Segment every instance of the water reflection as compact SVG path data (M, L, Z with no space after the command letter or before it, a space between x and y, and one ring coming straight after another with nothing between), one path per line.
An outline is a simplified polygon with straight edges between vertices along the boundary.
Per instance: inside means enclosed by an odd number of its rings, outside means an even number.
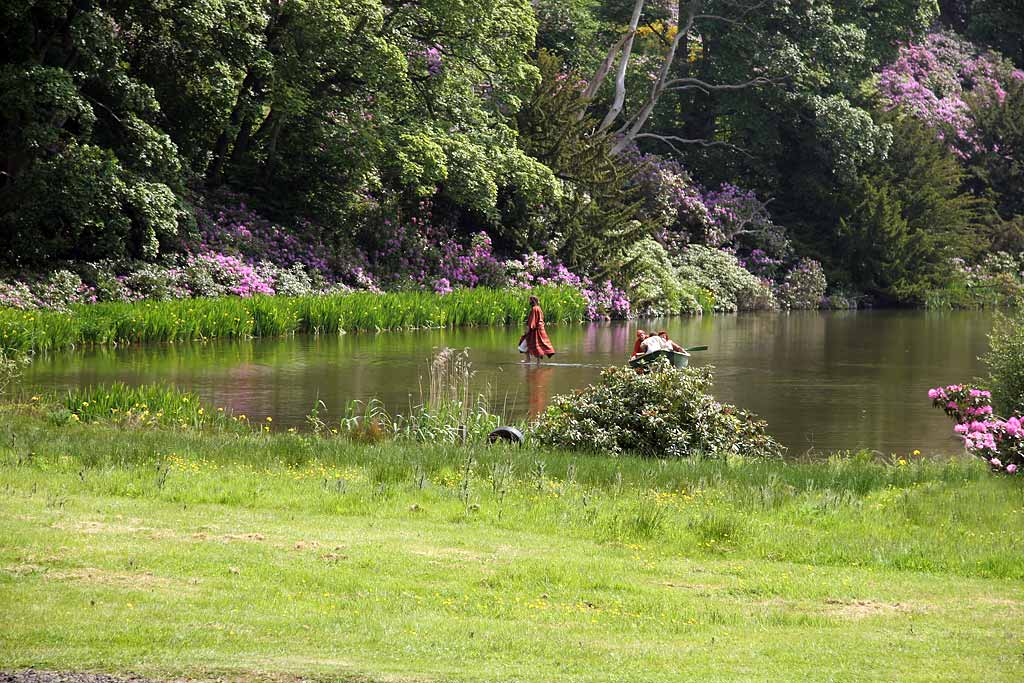
M551 393L550 385L557 368L551 367L527 367L526 372L526 378L528 393L528 415L532 417L538 415L543 412L549 401Z
M601 367L626 362L636 328L667 330L672 338L685 346L708 344L711 350L693 355L694 365L715 365L716 396L763 415L773 433L794 451L864 447L887 451L948 451L956 449L946 417L931 408L924 394L931 385L968 380L982 372L976 357L984 351L991 317L978 312L932 313L917 311L852 311L831 313L758 314L586 325L550 325L548 331L559 353L552 360L556 365L522 367L516 347L518 329L496 328L333 336L95 349L38 358L27 380L41 389L59 389L100 382L169 382L197 392L207 401L259 420L272 415L275 427L304 426L304 418L319 399L327 403L329 419L336 419L350 400L376 397L398 412L419 401L430 356L440 347L469 348L476 373L473 391L487 395L493 408L512 418L541 412L554 395L570 392L595 380Z

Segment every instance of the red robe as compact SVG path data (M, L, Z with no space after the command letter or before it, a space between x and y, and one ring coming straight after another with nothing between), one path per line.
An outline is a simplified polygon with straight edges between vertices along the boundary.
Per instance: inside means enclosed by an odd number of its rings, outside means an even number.
M528 354L539 357L544 356L550 357L556 353L546 333L544 322L543 312L539 306L533 306L529 314L527 322L527 330L523 338L526 341Z

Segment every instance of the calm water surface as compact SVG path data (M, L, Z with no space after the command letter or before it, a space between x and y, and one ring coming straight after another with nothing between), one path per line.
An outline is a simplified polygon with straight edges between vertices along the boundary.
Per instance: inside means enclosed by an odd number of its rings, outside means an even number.
M300 426L318 398L327 405L329 417L338 417L349 400L376 397L397 412L420 400L420 377L426 377L429 358L437 347L470 348L478 390L489 392L493 406L514 418L543 409L552 396L584 386L596 378L600 366L623 363L631 351L635 328L667 329L673 339L687 346L709 344L709 352L694 353L694 364L716 366L716 396L764 416L771 432L795 453L866 447L889 453L919 449L928 454L959 451L948 418L931 407L925 392L933 385L969 380L983 371L977 358L984 351L992 317L984 312L880 311L726 315L609 324L548 326L557 353L551 365L521 367L515 347L520 331L500 328L347 335L99 349L39 358L27 380L38 389L61 389L100 382L168 382L196 392L210 403L260 420L272 415L275 427Z

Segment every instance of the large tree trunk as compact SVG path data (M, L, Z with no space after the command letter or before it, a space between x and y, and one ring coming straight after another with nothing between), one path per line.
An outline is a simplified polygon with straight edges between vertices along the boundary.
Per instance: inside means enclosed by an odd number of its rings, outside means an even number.
M228 120L218 137L214 147L212 158L207 170L207 180L212 183L217 184L221 181L231 139L231 131L235 129L240 125L245 108L247 94L256 82L257 78L254 70L250 67L247 71L240 88Z

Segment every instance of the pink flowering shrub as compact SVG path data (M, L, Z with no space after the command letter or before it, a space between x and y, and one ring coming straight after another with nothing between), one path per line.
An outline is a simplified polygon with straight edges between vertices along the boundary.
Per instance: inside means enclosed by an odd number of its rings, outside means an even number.
M812 259L800 259L786 275L783 281L776 287L775 294L778 301L784 308L793 309L815 309L821 306L827 287L827 280L823 269L820 263Z
M991 403L991 392L967 385L950 385L930 389L928 395L935 407L939 408L956 421L954 432L961 437L968 452L986 461L993 470L1011 475L1020 473L1024 465L1024 425L1018 416L1003 419L995 416Z
M39 307L38 301L31 291L27 284L18 280L8 282L0 281L0 306L22 310L31 310Z
M902 107L937 131L938 137L946 142L958 156L964 157L981 150L967 97L987 99L994 103L1002 103L1006 96L1006 85L1012 80L1024 80L1024 74L995 53L983 52L972 44L950 33L935 32L929 34L919 43L910 42L902 46L895 61L882 70L879 77L879 90L893 108Z
M256 295L271 295L275 293L272 280L239 257L216 253L204 253L190 258L190 265L198 265L205 268L212 278L213 282L226 290L227 294L243 297L250 297Z
M500 287L505 285L505 274L503 266L493 254L491 238L486 232L480 231L471 235L467 243L451 235L448 228L435 222L431 202L420 202L417 213L407 218L382 218L372 237L375 243L368 253L367 263L377 280L391 288L405 288L428 289L441 292L460 287L470 288L480 286Z
M316 228L307 222L288 228L273 224L248 207L240 197L228 195L228 200L222 205L210 210L201 209L197 213L199 233L198 240L186 245L187 250L193 253L208 253L235 254L251 264L265 261L287 268L299 263L309 270L327 275L330 271L327 257L328 252Z
M557 261L535 252L522 255L521 259L511 259L504 262L506 280L509 286L527 289L537 286L554 285L565 285L579 289L587 302L585 318L591 320L626 319L631 316L631 307L628 295L608 280L598 283L593 282L590 278L579 276Z

